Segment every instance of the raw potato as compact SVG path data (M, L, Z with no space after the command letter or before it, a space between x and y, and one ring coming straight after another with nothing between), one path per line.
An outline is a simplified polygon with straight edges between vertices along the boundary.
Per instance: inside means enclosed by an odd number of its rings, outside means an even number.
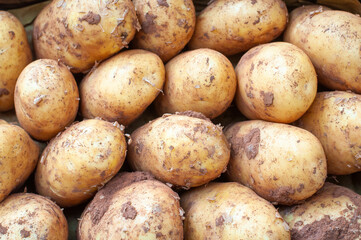
M255 47L243 55L236 68L236 72L238 81L238 86L236 96L236 103L238 108L244 115L250 119L260 119L275 122L290 123L300 118L307 110L311 105L317 93L317 76L311 61L305 53L299 48L294 45L283 42L275 42Z
M156 54L143 50L129 50L121 53L109 59L87 75L80 84L81 106L81 111L84 118L92 118L99 117L108 121L117 121L121 124L128 125L141 115L146 108L150 105L161 91L165 80L165 69L162 61Z
M231 62L225 56L218 52L210 49L198 49L191 51L185 52L177 56L166 64L166 82L163 90L164 94L160 94L156 101L156 107L159 114L180 112L190 110L203 113L207 117L212 119L220 115L230 106L235 94L237 82L235 72Z
M128 45L135 35L136 31L141 28L137 19L133 3L129 0L117 1L96 1L54 0L46 7L41 12L37 17L34 23L33 39L35 51L37 58L42 58L58 60L62 62L68 66L72 72L77 73L86 71L93 67L94 64L109 57Z
M187 240L210 239L232 240L237 239L251 239L290 240L290 234L288 225L282 218L273 205L260 197L250 189L240 184L232 182L226 183L211 183L205 186L190 190L181 195L181 205L185 211L184 233Z
M251 48L262 43L267 43L278 37L282 33L286 26L288 19L288 12L285 3L281 0L244 0L240 1L234 0L215 0L198 15L196 25L195 31L189 44L190 49L205 48L210 48L218 51L226 55L232 55L237 53L246 51Z
M118 175L113 179L103 188L98 192L92 201L87 207L82 214L78 229L78 240L107 239L111 240L120 239L145 239L149 240L162 239L183 240L183 225L182 223L183 211L180 207L178 194L174 192L166 185L156 180L149 174L141 172L134 172L130 173L122 173Z
M360 122L361 116L361 96L357 94L347 92L336 91L332 92L322 92L318 93L314 102L307 113L296 123L301 127L313 133L321 142L327 158L328 174L341 175L349 174L361 171L361 138L360 140L361 130Z
M77 114L79 102L80 99L77 85L73 76L66 66L54 60L46 59L40 59L29 64L21 73L16 84L15 95L15 108L17 117L22 127L33 137L39 140L49 140L73 122Z
M306 52L312 61L317 73L319 82L330 89L345 90L351 90L357 93L361 93L361 85L359 84L361 80L361 53L360 49L361 45L361 18L348 12L331 10L320 6L310 6L293 10L290 16L290 23L284 34L284 40L296 45Z
M361 209L361 196L346 188L329 183L325 183L324 187L313 196L302 204L291 207L281 209L280 213L291 228L291 234L292 240L301 240L305 239L322 240L334 239L353 240L357 240L361 239L360 233L361 225L360 221Z
M8 12L0 11L0 112L8 111L14 108L14 90L17 79L21 72L32 60L32 55L24 27L17 18Z
M136 170L151 172L155 177L163 182L186 188L199 186L205 184L221 175L226 169L230 155L229 145L225 137L222 132L222 128L215 125L201 114L193 112L184 112L189 116L183 115L164 115L135 130L131 135L132 140L128 147L128 163Z
M225 134L231 146L231 157L228 167L228 174L231 181L239 182L251 188L260 196L275 204L292 205L298 203L311 196L322 187L327 175L326 157L321 144L316 137L306 130L294 126L277 123L273 123L257 120L251 120L237 123L227 128Z
M35 175L35 183L37 192L52 199L59 205L63 207L67 207L74 206L83 202L95 195L96 191L111 179L119 170L124 162L126 151L126 145L125 138L122 131L117 123L113 124L102 120L94 119L84 121L74 124L65 130L61 135L56 137L48 144L41 157Z
M31 193L20 193L11 195L0 204L0 239L36 239L59 240L68 240L68 225L65 217L61 209L57 205L47 198Z
M21 186L34 170L38 161L39 152L39 148L26 132L22 128L3 122L0 125L0 188L0 202L13 190L18 187Z
M165 63L184 48L191 38L195 28L196 18L195 9L192 0L149 0L145 1L141 0L133 0L136 9L137 15L141 25L141 30L136 34L134 39L130 44L135 48L139 48L148 50L157 54Z

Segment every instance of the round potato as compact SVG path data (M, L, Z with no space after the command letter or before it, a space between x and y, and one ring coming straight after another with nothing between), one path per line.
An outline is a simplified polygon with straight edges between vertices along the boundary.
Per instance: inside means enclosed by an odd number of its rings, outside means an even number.
M151 172L155 177L163 182L186 188L199 186L205 184L221 175L225 171L230 155L230 151L228 142L222 132L222 128L205 119L203 115L192 112L185 112L186 115L164 115L135 130L131 135L132 140L128 147L128 163L136 170Z
M134 172L132 173L122 173L116 176L103 188L98 192L92 201L87 207L82 214L78 229L78 240L109 239L162 239L183 240L183 222L182 224L183 211L180 207L178 194L174 192L166 185L156 180L149 174L141 172Z
M207 117L212 119L223 113L230 105L235 95L237 82L235 72L231 62L225 56L218 52L210 49L198 49L191 51L185 52L177 56L166 64L166 82L163 90L164 94L160 94L155 102L157 110L159 114L180 112L190 110L203 113Z
M38 161L39 153L39 148L37 145L23 129L17 126L9 124L3 121L0 125L0 196L0 202L13 190L22 185L34 170Z
M311 196L322 187L327 175L326 157L321 144L316 137L306 130L293 126L277 123L273 123L257 120L238 122L230 127L224 132L231 145L231 157L228 167L228 173L230 180L239 182L249 187L262 197L276 204L290 205L298 203Z
M221 239L225 240L244 239L249 239L290 240L290 236L289 227L278 212L273 205L260 197L250 189L240 184L232 182L226 183L211 183L204 187L196 188L186 192L181 197L181 205L185 211L184 233L187 240L210 239Z
M36 239L59 240L68 240L68 225L65 217L61 209L57 205L47 198L31 193L20 193L11 195L0 204L0 239Z
M59 60L69 67L72 72L77 73L86 71L93 67L94 64L109 57L128 45L133 38L136 32L140 27L133 4L131 0L115 1L74 1L54 0L40 12L34 23L33 39L35 51L37 58L41 58Z
M196 25L195 31L189 43L190 49L205 48L210 48L218 51L226 55L232 55L237 53L246 51L251 48L260 44L269 42L279 36L285 28L288 20L288 12L285 3L281 0L245 0L241 1L229 0L215 0L198 15Z
M61 135L54 138L47 146L43 152L36 170L35 179L36 190L42 195L49 197L62 207L70 207L81 203L94 196L96 191L112 178L119 170L124 162L126 151L126 144L124 134L117 123L113 124L102 120L92 119L74 124L65 130Z
M313 133L321 142L327 158L328 174L343 175L361 171L361 141L360 137L361 133L360 123L361 115L361 96L357 94L347 92L335 91L333 92L322 92L318 93L314 102L310 108L302 118L297 122L298 126L303 128Z
M236 70L238 85L236 96L236 103L239 110L249 119L260 119L275 122L290 123L300 118L307 110L311 105L317 93L317 76L311 61L305 53L300 49L292 44L281 42L275 42L255 47L244 54L237 65Z
M165 62L173 57L184 48L191 38L195 29L196 17L194 5L192 0L150 0L146 1L140 0L133 0L136 9L137 15L141 25L141 30L136 34L134 39L131 43L131 47L145 49L155 53Z
M351 90L361 94L361 86L359 83L361 80L361 53L360 49L361 45L361 18L348 12L331 10L320 6L312 6L310 7L303 7L293 10L290 16L290 22L284 34L284 40L293 44L301 48L310 58L316 70L319 82L330 89L345 90Z
M79 102L80 99L77 85L73 76L66 66L54 60L46 59L41 59L31 63L22 71L16 84L15 95L15 108L17 117L22 127L34 138L40 140L49 140L73 122L77 114Z
M165 80L165 69L162 61L156 54L143 50L129 50L121 53L109 59L87 75L80 84L81 106L81 112L84 118L92 118L99 117L108 121L117 121L121 124L128 125L141 115L145 109L149 106L161 91Z
M21 72L32 60L32 55L24 27L17 18L8 12L0 11L0 112L8 111L14 108L14 90L17 79Z
M329 183L325 183L324 187L318 191L315 195L308 199L302 204L291 207L281 208L280 212L291 229L291 236L292 240L296 240L311 239L316 240L339 239L349 239L355 240L360 239L360 233L361 225L360 221L361 209L361 196L346 188Z

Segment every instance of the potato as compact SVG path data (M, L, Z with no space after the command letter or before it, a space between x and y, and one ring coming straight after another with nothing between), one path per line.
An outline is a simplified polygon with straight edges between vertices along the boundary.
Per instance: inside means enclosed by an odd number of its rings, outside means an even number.
M90 119L74 124L65 130L62 134L51 141L43 152L36 170L35 179L35 183L37 192L44 196L49 197L62 207L67 207L74 206L83 202L95 195L96 191L113 177L119 170L124 162L126 151L126 145L125 138L122 131L117 127L119 125L96 119Z
M195 31L189 43L190 49L205 48L210 48L218 51L226 55L232 55L237 53L246 51L251 48L262 43L266 43L276 38L282 33L286 26L288 19L288 12L285 3L281 0L245 0L241 1L231 0L215 0L198 15L196 25Z
M73 76L66 66L54 60L48 59L41 59L31 63L22 71L16 84L15 95L15 108L17 117L22 127L33 137L39 140L49 140L73 122L77 114L79 102L80 99L77 85Z
M133 0L142 29L136 34L134 39L131 43L131 47L145 49L155 53L165 62L166 62L173 57L184 48L191 38L195 28L196 18L195 9L192 0L150 0L146 1L140 0Z
M207 117L212 119L223 113L230 105L235 95L237 80L232 64L225 56L218 52L210 49L196 49L198 50L189 51L178 55L166 64L166 80L163 92L165 94L160 94L156 101L156 107L159 114L180 112L190 110L203 113Z
M200 187L186 192L181 196L181 205L185 211L184 233L187 240L210 239L221 239L225 240L244 239L264 239L275 240L290 239L289 227L272 204L263 199L251 190L243 185L233 182L226 183L211 183L204 187Z
M346 188L329 183L325 183L324 187L313 196L302 204L291 207L281 209L280 212L290 227L292 240L296 240L311 239L315 240L338 239L360 239L360 231L361 225L360 221L361 209L361 196Z
M359 120L361 117L361 96L357 94L346 92L336 91L334 92L322 92L318 93L314 102L307 112L297 123L297 125L313 133L321 142L327 158L328 174L343 175L361 171L361 141L360 137L361 131Z
M361 53L360 49L361 35L361 18L348 12L331 10L324 11L324 8L320 6L314 7L298 8L293 11L290 16L290 23L285 32L284 36L284 40L296 45L306 52L315 67L320 83L331 89L344 90L351 90L357 93L361 93L361 86L359 83L361 80Z
M12 194L1 203L0 204L0 239L36 239L59 240L68 240L68 225L65 217L61 209L57 205L47 198L31 193L20 193L16 194Z
M103 188L98 192L93 200L86 208L82 214L78 229L78 240L107 239L162 239L183 240L183 230L182 217L183 211L180 207L178 194L174 192L164 184L154 179L148 174L140 172L134 172L132 173L122 173L118 175L113 179Z
M311 196L322 187L327 175L326 157L321 144L315 136L306 130L293 126L277 123L273 123L257 120L251 120L237 123L227 128L225 134L231 145L231 156L228 167L228 174L231 181L239 182L249 187L262 197L276 204L290 205L298 203Z
M239 110L249 119L257 119L283 123L290 123L301 117L311 105L317 93L317 76L314 68L308 56L300 49L292 44L281 42L275 42L255 47L244 54L237 65L236 70L238 85L236 96L236 103Z
M193 112L186 112L181 115L164 115L135 130L131 135L132 140L128 147L128 163L136 170L151 172L155 177L163 182L186 188L200 186L218 177L225 171L230 155L229 145L222 131L221 127L215 125L201 114Z
M34 23L33 39L35 51L37 58L42 58L58 60L69 66L72 72L77 73L86 71L93 67L94 64L109 57L128 45L135 35L136 30L140 28L135 11L134 6L130 0L116 1L89 1L83 0L74 1L54 0L40 12Z
M18 19L9 12L0 11L0 112L8 111L14 108L14 90L17 79L21 72L32 60L32 55L24 27Z
M157 55L148 51L142 50L129 50L118 54L103 63L97 68L86 76L81 83L80 87L81 103L81 112L84 118L92 118L99 117L108 121L117 121L121 124L128 125L141 115L145 109L149 106L161 91L165 80L165 71L163 63Z
M36 144L24 130L17 126L2 122L0 125L0 192L0 202L13 190L23 184L35 168L38 161L39 152L39 148Z

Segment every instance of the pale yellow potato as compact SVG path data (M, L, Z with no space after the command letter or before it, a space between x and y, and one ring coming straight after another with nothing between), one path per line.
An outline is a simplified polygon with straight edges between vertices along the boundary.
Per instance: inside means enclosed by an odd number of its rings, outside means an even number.
M206 7L197 17L196 26L195 31L189 43L190 49L205 48L210 48L218 51L226 55L231 55L246 51L251 48L260 44L269 42L276 38L282 33L286 26L288 19L288 11L285 4L282 0L245 0L241 1L235 0L216 0Z
M34 23L33 39L36 57L41 58L59 60L69 67L72 72L77 73L86 71L92 68L96 63L109 57L128 45L133 38L136 32L140 27L133 4L131 0L113 1L59 0L54 0L40 12Z
M319 82L330 89L341 90L351 90L357 93L361 93L361 87L360 83L361 79L361 17L344 11L331 10L320 6L311 6L298 8L292 11L290 15L290 22L284 34L284 40L300 47L310 58L316 70Z
M183 240L183 222L182 224L183 211L180 207L178 194L164 184L154 179L150 174L142 172L134 172L130 173L122 173L113 178L109 183L96 194L94 198L84 211L78 226L78 240L106 239L111 240L126 239L155 240L162 239Z
M81 105L81 112L84 118L92 118L99 117L108 121L117 121L121 124L128 125L141 115L146 108L150 105L162 90L165 79L165 69L162 60L155 54L151 52L143 50L129 50L120 53L104 62L84 78L80 85Z
M68 226L67 221L61 209L52 201L42 196L30 193L16 193L18 194L13 194L6 198L0 205L0 239L36 239L59 240L68 240Z
M155 103L156 109L159 114L180 112L190 110L203 113L207 117L212 119L225 112L232 102L236 91L237 81L235 72L231 62L222 54L216 51L209 49L196 49L198 50L188 51L178 55L166 64L166 79L163 91L164 94L159 95Z
M20 124L30 135L36 139L44 141L49 140L62 131L73 122L77 114L80 99L77 85L73 76L66 66L54 60L48 59L40 59L29 64L21 73L16 84L15 95L15 105L16 115Z
M21 72L32 60L32 55L24 27L18 19L10 13L5 11L0 11L0 112L8 111L14 108L14 90L17 79Z
M135 36L131 44L132 47L148 50L157 54L165 62L173 57L182 50L192 37L195 28L196 20L195 8L192 0L150 0L146 1L140 0L133 0L136 9L137 15L141 25L141 29Z
M231 146L231 156L228 167L228 174L231 181L239 182L253 189L258 195L275 204L290 205L298 203L311 196L323 186L327 173L326 157L321 144L315 136L306 130L293 126L284 124L267 122L259 120L252 120L237 123L227 128L225 134Z
M74 124L68 128L59 136L52 139L43 152L36 170L35 179L35 183L37 192L42 195L50 198L63 207L67 207L74 206L81 203L94 196L97 190L112 178L120 169L124 161L126 153L126 144L124 135L118 124L96 119L90 119Z
M230 155L229 145L224 135L220 126L216 126L210 121L206 119L198 113L187 112L188 115L164 115L146 124L134 131L131 135L132 140L128 147L128 156L127 160L134 170L151 172L158 180L163 182L186 188L199 186L205 184L218 177L225 171Z
M317 93L317 76L311 61L305 53L299 48L294 45L283 42L275 42L258 46L253 48L243 55L236 67L236 72L238 83L236 98L236 105L243 115L250 119L257 119L283 123L290 123L300 118L307 110L311 105Z
M334 239L357 240L361 239L360 231L361 227L360 217L361 213L361 196L358 194L347 188L329 183L325 183L324 187L319 190L315 195L308 199L302 204L291 207L281 208L280 212L284 219L289 225L291 229L291 236L292 240L302 240L306 239L321 240Z
M302 118L297 122L298 126L303 128L313 133L320 141L324 149L327 159L328 174L341 175L345 175L361 171L361 128L360 124L361 114L361 96L355 93L338 91L332 92L322 92L318 93L314 102L310 108Z
M39 148L37 145L23 129L17 126L2 122L0 125L0 192L0 202L16 188L22 185L34 170L38 161L39 153Z
M290 234L288 226L276 209L272 204L260 197L250 189L238 183L231 182L225 183L212 183L208 184L204 187L195 188L181 195L181 205L185 211L184 231L185 239L189 240L208 239L220 239L224 240L247 239L290 240Z

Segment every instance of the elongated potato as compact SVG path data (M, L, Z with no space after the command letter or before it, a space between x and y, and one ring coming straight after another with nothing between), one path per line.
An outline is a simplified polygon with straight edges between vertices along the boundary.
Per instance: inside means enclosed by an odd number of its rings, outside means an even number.
M114 1L58 0L54 0L40 12L34 23L33 39L35 51L37 58L42 58L58 60L62 62L69 67L72 72L77 73L86 71L93 67L94 64L109 57L128 45L133 38L136 32L140 27L136 15L133 3L129 0L118 1Z
M311 196L322 187L327 175L326 157L321 144L315 136L306 130L293 126L277 123L273 123L257 120L238 122L230 127L224 132L231 145L231 158L227 169L230 180L239 182L249 187L262 197L276 204L290 205L298 203Z
M81 203L94 196L96 191L113 177L119 170L124 162L126 151L126 144L124 135L117 123L113 124L102 120L92 119L74 124L65 130L61 135L56 137L48 144L41 157L36 170L35 179L36 190L42 195L49 197L55 201L58 205L65 207L73 206Z
M0 11L0 112L8 111L14 108L14 91L16 82L21 72L32 60L32 55L24 27L17 18L8 12Z

